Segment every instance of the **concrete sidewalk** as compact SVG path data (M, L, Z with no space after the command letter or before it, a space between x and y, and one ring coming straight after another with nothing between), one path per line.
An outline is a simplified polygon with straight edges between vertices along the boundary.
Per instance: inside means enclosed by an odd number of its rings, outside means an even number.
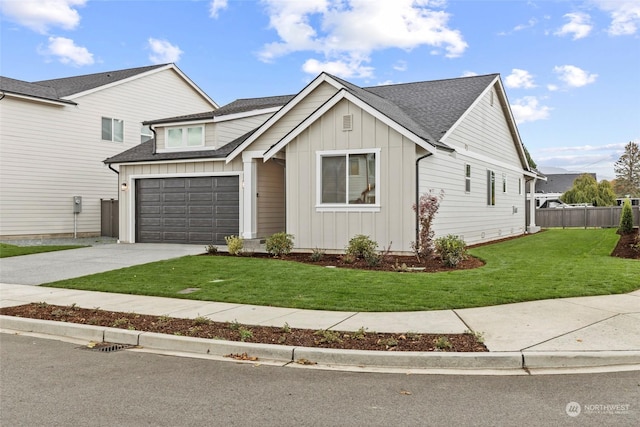
M280 327L287 323L293 328L328 329L343 331L355 331L362 327L377 332L457 334L469 330L483 334L489 354L435 353L438 359L455 358L444 364L460 367L461 359L485 360L472 366L463 360L462 368L478 366L503 368L514 365L531 369L594 366L635 365L640 369L640 290L627 294L547 300L459 310L379 313L319 311L141 296L6 284L0 284L0 305L4 307L34 302L43 302L59 305L76 305L85 308L100 308L105 310L188 318L203 316L215 321ZM360 365L384 363L410 368L407 364L423 365L424 361L409 360L410 355L400 353L343 351L332 353L315 350L309 356L329 363ZM187 351L191 341L182 337L165 337L182 342L174 345ZM485 363L490 355L503 357L506 364ZM375 361L369 353L385 353L385 361ZM2 317L2 328L7 329L7 316ZM250 351L258 351L258 346L248 344ZM398 357L393 363L389 361L394 355Z

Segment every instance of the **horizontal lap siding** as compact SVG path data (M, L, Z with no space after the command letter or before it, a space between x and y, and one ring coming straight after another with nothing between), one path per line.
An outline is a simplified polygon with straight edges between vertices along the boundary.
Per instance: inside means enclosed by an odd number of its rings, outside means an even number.
M422 161L420 167L420 187L422 192L431 190L437 193L444 189L444 198L435 219L434 228L437 237L452 234L462 236L468 244L473 244L519 234L525 232L525 209L524 194L519 193L518 180L520 178L523 192L525 183L521 164L514 141L506 122L503 109L497 101L498 97L494 94L494 105L490 106L490 93L486 95L454 130L445 142L459 150L455 155L448 155L441 152ZM496 206L488 206L487 201L488 184L487 183L487 170L495 171L496 187ZM465 164L471 165L471 193L465 193ZM507 174L507 193L502 192L502 173ZM477 155L485 156L480 160ZM497 162L488 159L495 158Z
M83 196L83 211L77 215L77 233L100 234L100 199L119 198L117 175L107 168L101 161L140 143L141 121L157 118L192 113L194 109L203 111L214 108L170 69L158 73L74 99L78 106L54 106L6 97L0 103L0 193L2 209L0 220L0 235L71 234L74 229L74 216L72 210L72 196ZM101 140L101 120L103 116L124 120L125 143L117 143Z
M341 101L287 146L287 231L296 237L296 247L303 249L319 248L334 251L343 251L350 238L358 234L368 235L379 244L380 248L390 245L393 251L409 251L411 242L414 238L414 216L411 207L414 197L414 174L415 144L405 139L397 132L347 101ZM380 212L316 212L316 152L326 150L364 149L362 148L380 148L380 204ZM344 133L341 128L343 114L353 114L353 130Z

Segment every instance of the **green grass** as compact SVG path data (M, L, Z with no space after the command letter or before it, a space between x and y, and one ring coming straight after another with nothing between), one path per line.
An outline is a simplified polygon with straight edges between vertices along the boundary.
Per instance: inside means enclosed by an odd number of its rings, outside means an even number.
M486 261L486 266L477 269L437 273L404 273L333 269L286 261L244 257L218 257L192 256L138 266L54 283L46 286L147 295L298 308L353 311L402 311L464 308L552 298L622 293L629 292L640 287L640 261L609 257L618 239L614 229L596 230L550 230L518 239L471 249L471 254ZM178 291L188 287L202 288L192 294L178 295Z
M87 246L75 245L69 245L47 246L19 246L2 243L0 243L0 258L10 257L17 256L48 252L72 249L81 248Z

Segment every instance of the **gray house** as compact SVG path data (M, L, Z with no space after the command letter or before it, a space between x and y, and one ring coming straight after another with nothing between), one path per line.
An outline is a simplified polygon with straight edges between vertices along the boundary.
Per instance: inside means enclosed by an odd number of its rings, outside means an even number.
M412 206L423 192L445 192L434 224L436 235L457 234L470 244L523 234L527 229L525 222L525 184L532 186L537 174L530 170L499 74L363 88L323 72L296 95L238 100L213 112L149 121L156 138L104 161L120 173L120 241L130 242L224 243L224 236L234 234L248 239L261 238L282 230L294 235L298 250L322 249L339 252L355 234L364 234L397 252L409 252L416 238L417 220Z

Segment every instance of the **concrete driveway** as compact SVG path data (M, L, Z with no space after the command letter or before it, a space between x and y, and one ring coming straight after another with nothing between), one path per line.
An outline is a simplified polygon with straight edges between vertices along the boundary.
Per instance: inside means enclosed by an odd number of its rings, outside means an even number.
M204 245L156 244L140 244L106 244L83 248L5 258L0 258L0 282L8 284L36 285L98 273L122 268L137 265L189 255L197 255L205 252Z

